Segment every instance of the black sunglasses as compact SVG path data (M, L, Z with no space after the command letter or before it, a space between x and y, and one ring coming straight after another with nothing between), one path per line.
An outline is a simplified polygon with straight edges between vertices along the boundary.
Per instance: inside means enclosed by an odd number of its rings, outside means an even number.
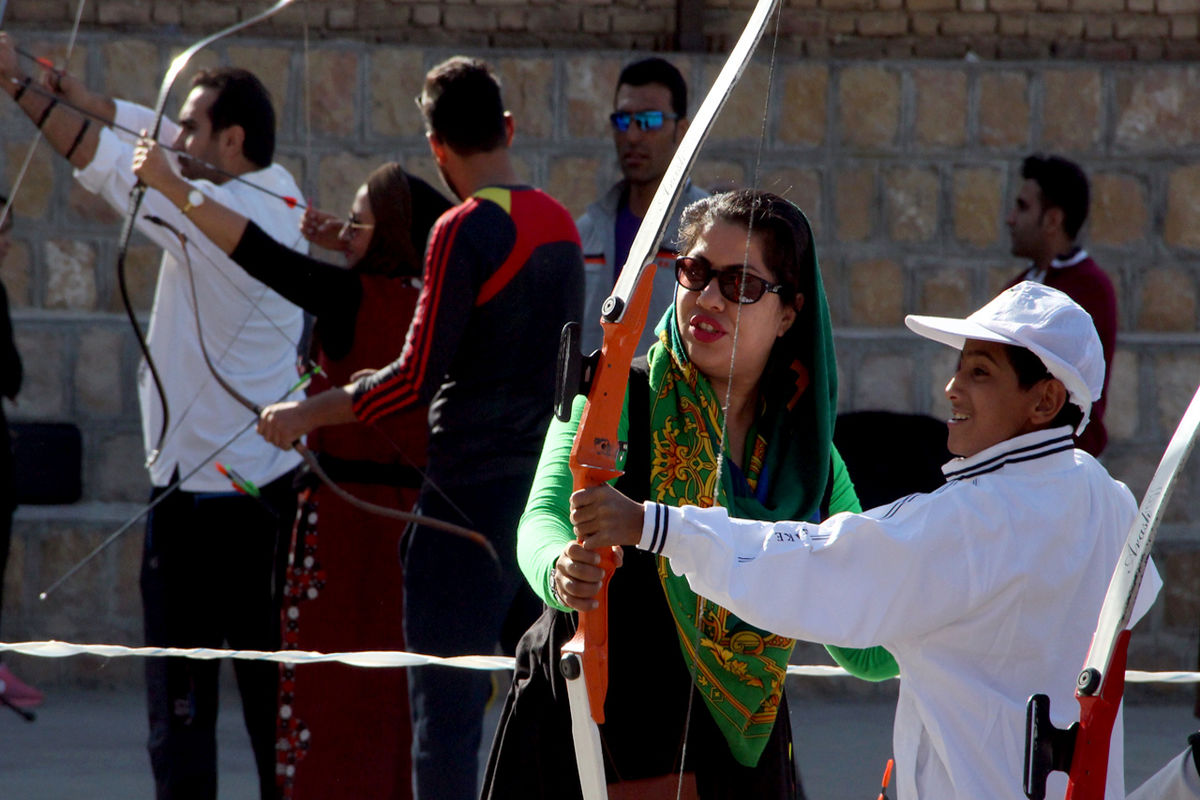
M685 256L676 259L675 272L677 283L687 291L701 291L716 277L719 289L723 297L731 302L742 304L751 304L757 302L768 293L779 294L782 300L786 288L784 284L772 283L745 270L741 264L715 268L704 258Z
M610 115L610 120L613 128L619 132L627 132L632 122L636 125L641 131L652 131L661 129L666 120L677 120L679 116L673 113L669 113L657 110L634 112L615 112Z

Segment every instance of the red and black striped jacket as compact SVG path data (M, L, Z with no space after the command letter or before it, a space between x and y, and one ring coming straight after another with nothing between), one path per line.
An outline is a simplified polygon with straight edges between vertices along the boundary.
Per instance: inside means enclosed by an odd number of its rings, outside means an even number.
M533 473L553 402L556 355L560 331L566 322L580 320L583 300L583 269L579 235L567 210L547 194L531 187L486 187L445 213L434 227L426 254L423 286L402 353L396 361L355 385L354 411L359 420L372 421L419 403L430 404L429 474L437 484L452 485Z

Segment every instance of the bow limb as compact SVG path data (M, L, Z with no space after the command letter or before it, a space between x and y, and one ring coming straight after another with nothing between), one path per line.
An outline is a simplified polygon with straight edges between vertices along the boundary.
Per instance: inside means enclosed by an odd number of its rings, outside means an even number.
M1200 432L1200 390L1198 386L1167 447L1145 493L1124 544L1121 559L1112 573L1089 651L1076 683L1076 698L1080 706L1079 721L1064 729L1054 728L1049 716L1049 697L1038 693L1028 699L1023 787L1027 798L1045 798L1047 774L1055 770L1068 772L1067 800L1101 800L1105 797L1111 736L1123 695L1127 650L1130 634L1128 628L1159 523L1177 481Z
M653 277L653 259L704 141L758 45L778 0L758 0L750 19L687 130L664 175L633 242L613 292L603 306L601 322L605 336L569 460L575 490L596 485L621 475L616 463L624 448L618 441L618 428L631 362L646 320ZM579 624L575 637L563 647L563 670L568 682L577 758L585 800L606 797L603 762L599 762L598 724L604 722L604 704L607 692L607 589L613 566L612 554L607 552L601 565L606 573L595 611L579 612Z
M297 442L292 445L305 461L311 471L337 496L351 505L370 513L435 529L464 538L484 548L492 559L498 564L499 558L491 542L478 532L445 521L368 502L352 494L333 481L323 469L316 458L303 444Z
M146 187L138 182L130 194L130 204L119 238L117 265L118 283L124 309L134 330L136 339L158 393L162 415L160 430L155 444L147 458L147 464L153 464L157 459L169 428L169 409L163 384L130 299L126 277L126 260L134 226L141 207ZM156 140L160 132L166 103L176 80L196 53L220 39L265 20L292 4L295 0L279 0L274 5L262 12L218 31L193 44L172 60L160 86L150 138Z
M316 458L304 444L298 441L291 445L305 462L314 475L335 494L349 504L370 513L435 529L467 539L485 549L498 565L499 557L490 541L480 533L445 521L369 502L352 494L334 482L321 466ZM184 256L184 263L191 289L193 313L202 357L211 375L224 391L257 417L261 414L262 408L232 385L217 369L208 352L198 306L198 297L194 272L189 253L187 237L168 223L154 217L151 221L164 226L178 237Z

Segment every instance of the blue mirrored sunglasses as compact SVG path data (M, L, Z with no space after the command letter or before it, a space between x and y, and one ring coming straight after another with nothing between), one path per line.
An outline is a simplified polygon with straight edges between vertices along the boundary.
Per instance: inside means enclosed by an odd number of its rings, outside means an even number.
M654 110L649 111L629 112L615 112L610 115L610 120L614 129L619 132L627 132L632 121L643 131L649 131L658 130L662 128L666 120L675 120L679 118L677 114Z

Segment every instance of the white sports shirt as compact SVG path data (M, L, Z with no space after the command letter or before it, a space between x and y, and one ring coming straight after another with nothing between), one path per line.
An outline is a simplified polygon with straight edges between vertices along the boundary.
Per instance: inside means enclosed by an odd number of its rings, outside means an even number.
M805 640L855 647L886 645L899 663L901 679L894 729L897 793L902 800L1021 798L1026 700L1034 692L1049 694L1053 722L1061 728L1079 717L1074 682L1087 654L1105 592L1137 509L1132 493L1087 453L1073 448L1069 427L1017 436L967 459L955 459L942 468L949 482L933 493L913 495L861 514L837 514L820 525L798 522L775 523L730 519L725 509L646 505L641 548L664 554L697 592L762 628ZM1111 748L1107 796L1124 798L1121 720L1117 719ZM1152 563L1148 566L1132 621L1139 619L1157 595L1162 583ZM1062 798L1067 784L1064 775L1053 774L1046 796Z

